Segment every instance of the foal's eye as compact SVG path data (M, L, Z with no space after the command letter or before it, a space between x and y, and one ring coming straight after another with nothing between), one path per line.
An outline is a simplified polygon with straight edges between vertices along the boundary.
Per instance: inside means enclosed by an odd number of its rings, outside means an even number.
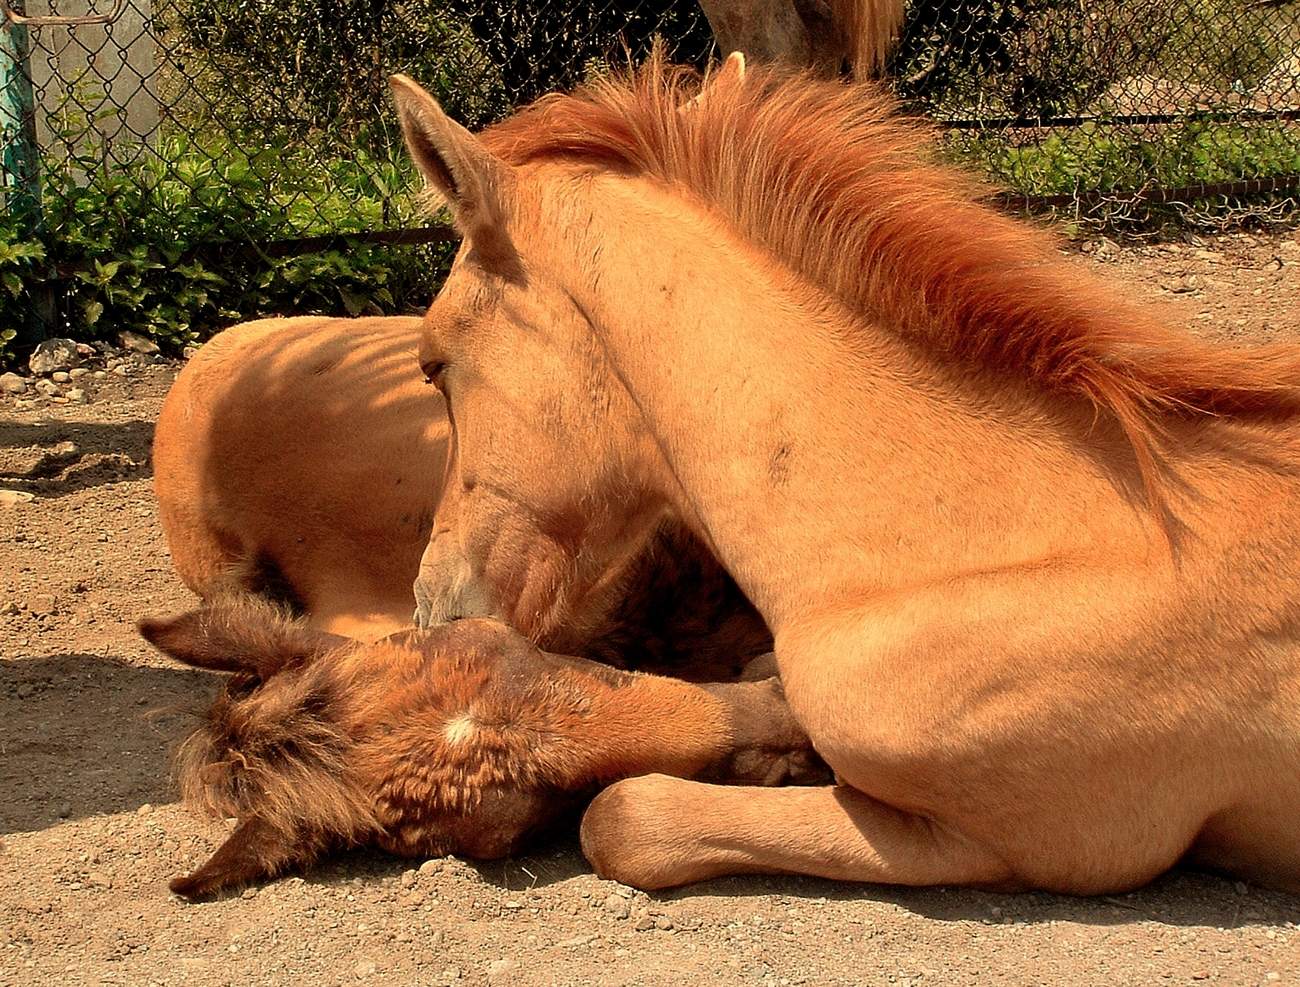
M447 367L446 361L436 360L423 364L421 367L426 383L441 387L442 381L442 377Z

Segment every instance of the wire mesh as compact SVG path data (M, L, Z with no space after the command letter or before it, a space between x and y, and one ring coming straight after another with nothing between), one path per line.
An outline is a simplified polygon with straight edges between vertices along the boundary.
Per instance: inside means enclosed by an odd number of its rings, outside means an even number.
M144 243L167 264L184 263L199 245L271 255L321 249L345 236L416 240L424 223L413 211L413 180L387 100L387 74L405 70L432 90L455 117L476 128L545 92L570 86L630 49L635 56L661 36L678 60L703 64L713 40L696 0L24 0L5 0L4 10L30 22L0 28L0 179L7 207L0 214L0 245L34 235L92 256L98 244ZM1195 217L1253 214L1270 220L1294 205L1300 182L1300 0L1130 0L1122 5L1081 0L912 0L887 76L908 106L942 123L950 156L986 173L1012 204L1039 205L1116 223L1132 222L1151 208L1195 202Z

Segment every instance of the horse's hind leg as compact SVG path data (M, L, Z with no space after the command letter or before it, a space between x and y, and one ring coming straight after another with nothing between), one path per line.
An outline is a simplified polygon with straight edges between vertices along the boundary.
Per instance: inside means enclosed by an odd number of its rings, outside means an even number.
M902 812L844 786L801 788L760 788L711 785L659 775L624 780L605 790L589 807L582 822L582 848L599 875L644 889L669 887L731 874L760 873L801 874L841 880L918 886L969 885L1008 888L1014 883L1006 865L991 853L921 817Z

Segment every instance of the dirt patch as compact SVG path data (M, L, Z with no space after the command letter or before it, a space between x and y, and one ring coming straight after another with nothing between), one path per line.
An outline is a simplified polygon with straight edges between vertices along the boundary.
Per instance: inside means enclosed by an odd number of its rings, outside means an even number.
M291 878L228 900L192 907L167 895L165 880L204 859L225 831L175 806L167 755L216 685L214 677L172 667L141 645L131 625L143 613L181 609L191 601L171 572L151 495L148 449L153 423L176 366L141 357L126 361L127 372L77 378L87 404L34 393L0 397L0 488L35 498L0 504L0 984L385 984L1004 984L1300 983L1300 900L1197 874L1173 874L1141 892L1100 899L843 886L807 879L736 879L650 897L593 877L573 844L545 847L532 856L478 867L452 860L414 865L372 853L344 854L305 879ZM1300 332L1300 239L1242 236L1138 249L1097 242L1077 257L1147 296L1174 300L1183 319L1207 331L1259 335Z

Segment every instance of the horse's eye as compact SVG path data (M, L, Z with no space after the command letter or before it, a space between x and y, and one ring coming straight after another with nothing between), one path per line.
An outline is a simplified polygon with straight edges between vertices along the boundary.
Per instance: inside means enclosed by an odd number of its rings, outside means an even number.
M441 379L447 367L446 361L436 360L423 364L421 367L426 383L435 385L441 388Z

